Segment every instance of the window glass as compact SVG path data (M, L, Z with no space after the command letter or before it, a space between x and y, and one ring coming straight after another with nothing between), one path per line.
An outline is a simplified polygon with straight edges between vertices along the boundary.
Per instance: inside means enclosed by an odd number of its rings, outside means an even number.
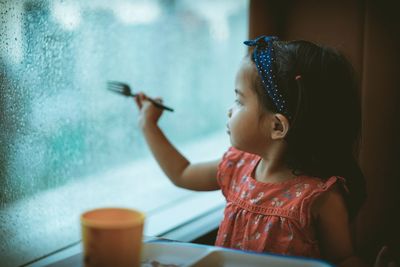
M137 126L137 111L133 100L106 91L106 81L112 80L128 82L134 91L143 91L152 96L161 96L167 105L175 109L174 113L164 112L160 125L172 141L191 159L198 160L221 156L229 141L224 133L227 110L233 100L234 75L246 49L242 43L247 36L247 23L248 2L227 0L207 1L174 0L118 1L90 0L18 1L4 0L0 2L0 124L0 186L1 190L0 231L0 258L7 259L11 266L21 264L79 240L77 217L83 210L103 205L115 205L139 208L150 213L174 203L180 199L193 196L193 192L176 188L164 177L153 159Z

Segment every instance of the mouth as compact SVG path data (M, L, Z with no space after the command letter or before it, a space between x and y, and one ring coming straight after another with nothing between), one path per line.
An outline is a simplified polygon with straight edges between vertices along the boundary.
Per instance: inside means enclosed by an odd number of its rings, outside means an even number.
M228 125L226 125L226 131L229 136L230 134L230 130Z

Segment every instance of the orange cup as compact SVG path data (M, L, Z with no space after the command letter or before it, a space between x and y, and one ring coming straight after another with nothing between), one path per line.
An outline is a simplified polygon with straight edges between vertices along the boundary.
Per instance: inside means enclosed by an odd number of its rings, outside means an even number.
M80 216L84 254L84 267L140 267L141 253L143 230L145 215L139 211L121 208L101 208L85 212Z

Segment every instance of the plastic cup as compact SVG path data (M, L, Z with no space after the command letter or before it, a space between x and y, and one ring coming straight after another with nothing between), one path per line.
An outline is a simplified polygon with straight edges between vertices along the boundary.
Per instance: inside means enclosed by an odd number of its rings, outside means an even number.
M145 215L139 211L122 208L102 208L84 212L80 217L84 254L84 267L140 267L141 253L143 230Z

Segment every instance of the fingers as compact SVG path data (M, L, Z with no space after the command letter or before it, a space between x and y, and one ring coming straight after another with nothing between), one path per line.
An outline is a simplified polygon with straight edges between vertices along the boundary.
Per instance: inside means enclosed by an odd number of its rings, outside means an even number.
M384 256L387 255L388 251L388 247L387 246L383 246L379 252L378 255L379 259L380 258L386 257Z
M139 111L142 107L142 103L140 93L138 94L134 97L134 100L136 104L139 109Z
M374 267L382 267L386 265L385 263L388 250L387 246L383 246L380 250L376 258Z
M163 101L161 97L157 97L152 99L150 98L142 92L140 92L134 97L134 101L135 101L137 106L139 110L142 110L142 108L151 104L151 102L156 102L161 104Z
M394 261L393 261L391 256L390 255L388 246L383 246L377 255L374 267L398 267L398 264Z
M147 99L147 97L143 92L139 92L134 98L135 101L137 106L139 109L140 111L142 108L144 103Z
M155 100L155 101L161 104L163 101L163 100L161 97L157 97L153 99Z

